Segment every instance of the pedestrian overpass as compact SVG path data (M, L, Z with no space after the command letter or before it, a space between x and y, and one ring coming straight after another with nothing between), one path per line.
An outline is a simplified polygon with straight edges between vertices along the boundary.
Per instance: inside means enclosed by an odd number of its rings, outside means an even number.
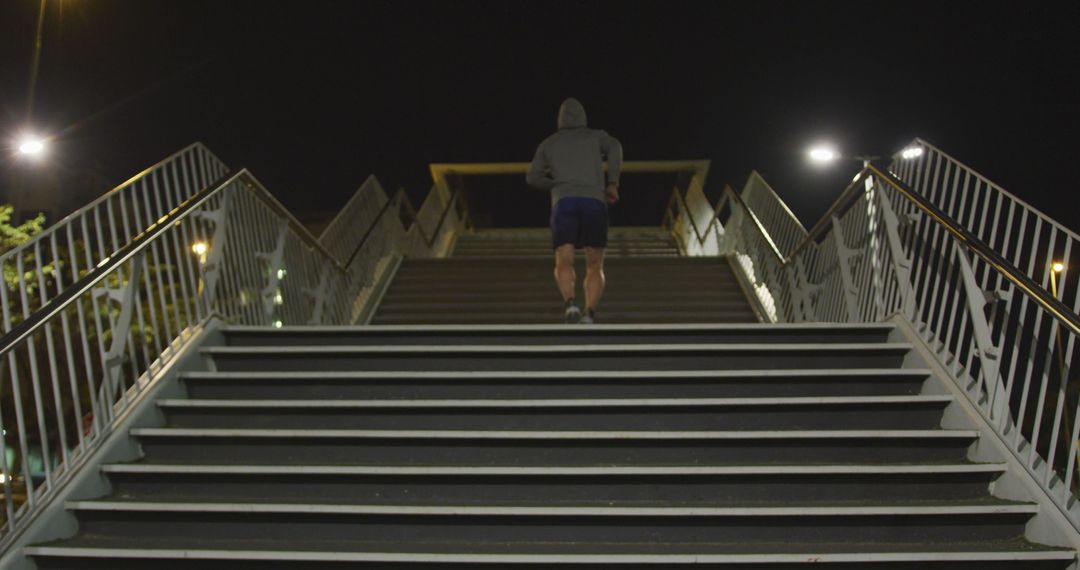
M627 162L623 171L677 173L676 187L639 190L671 193L660 226L613 228L601 326L563 326L544 231L475 227L463 179L524 172L524 164L432 164L433 188L418 208L369 177L320 236L312 235L248 170L230 168L200 143L187 147L0 256L4 338L0 345L2 568L503 568L670 567L695 564L724 569L827 568L1074 569L1080 544L1078 383L1071 369L1080 329L1075 233L919 138L890 161L866 165L808 230L758 173L711 201L704 192L708 161Z

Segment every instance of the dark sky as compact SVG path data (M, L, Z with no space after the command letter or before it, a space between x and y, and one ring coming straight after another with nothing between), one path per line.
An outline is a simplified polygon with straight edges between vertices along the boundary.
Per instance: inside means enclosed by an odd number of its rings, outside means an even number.
M562 98L575 95L585 103L591 124L620 137L630 159L711 158L710 192L729 182L740 187L751 169L760 170L810 226L856 170L854 163L824 171L809 169L803 156L808 143L827 138L849 153L889 154L917 135L924 137L1075 228L1080 119L1080 3L1076 2L702 2L261 2L172 0L49 0L34 123L59 137L50 167L76 173L95 168L114 184L190 142L202 140L231 166L247 166L293 209L335 208L372 172L390 188L403 186L415 197L427 192L430 161L528 161L537 143L554 129L555 112ZM23 127L37 1L5 0L0 8L0 133L9 139ZM625 183L623 192L666 192Z

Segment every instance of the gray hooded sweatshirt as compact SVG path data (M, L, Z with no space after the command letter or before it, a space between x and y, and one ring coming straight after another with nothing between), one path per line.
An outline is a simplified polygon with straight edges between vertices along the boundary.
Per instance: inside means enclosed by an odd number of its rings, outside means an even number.
M584 106L575 98L568 98L561 105L558 117L558 131L543 141L537 149L526 176L527 184L538 189L551 191L552 205L564 197L581 197L594 198L606 202L603 166L604 157L608 162L607 182L618 184L623 156L621 143L605 131L588 128Z

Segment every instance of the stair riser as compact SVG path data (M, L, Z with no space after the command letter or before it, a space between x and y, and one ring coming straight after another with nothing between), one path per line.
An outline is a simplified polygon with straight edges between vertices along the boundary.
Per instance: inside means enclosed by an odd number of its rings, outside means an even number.
M910 501L959 500L984 497L996 473L965 474L831 475L672 476L361 476L201 475L109 474L114 495L134 497L149 501L164 497L174 500L179 496L190 502L241 501L263 502L270 496L276 501L308 501L314 503L368 503L450 505L506 503L554 505L560 503L602 505L606 503L635 504L692 503L699 505L758 502L783 506L789 502L866 501Z
M520 324L561 324L563 320L561 314L549 314L537 313L523 314L513 313L501 314L479 313L474 311L466 313L437 315L378 313L371 323L377 325L400 324L408 325L497 324L515 325ZM601 308L600 319L603 324L633 324L638 323L665 324L677 324L755 323L759 320L749 311L740 313L691 311L676 313L668 311L649 312L615 313L606 312Z
M839 328L829 328L794 330L772 329L765 327L750 327L734 330L705 331L690 329L650 333L632 329L616 330L569 328L555 331L549 330L494 331L488 332L478 330L424 331L374 331L366 330L313 332L280 330L273 333L230 329L225 334L229 346L343 346L404 344L409 345L440 344L515 344L542 345L583 343L594 344L617 344L744 343L789 343L806 342L821 343L832 342L845 343L864 342L877 343L887 341L891 329L850 330Z
M443 370L506 371L603 370L731 370L766 369L892 368L900 365L904 353L886 349L879 351L863 351L856 353L825 351L728 353L686 351L676 355L658 351L652 354L632 353L565 353L542 356L531 354L497 356L493 355L428 353L382 355L376 354L354 355L338 353L287 354L215 354L214 359L218 371L394 371Z
M209 399L401 399L482 398L504 399L519 398L561 398L571 394L580 398L725 397L911 395L918 394L924 379L905 377L836 377L805 379L776 379L752 378L725 381L711 380L682 381L668 378L636 382L616 380L571 381L555 379L499 379L486 382L455 380L420 382L413 380L390 379L380 380L327 380L307 379L291 381L263 380L185 379L190 397Z
M864 463L964 462L972 440L909 439L740 441L688 442L658 440L621 442L506 440L435 440L397 439L355 440L244 438L154 438L140 438L147 459L160 463L237 464L248 462L267 465L288 464L365 465L560 465L564 466L623 465L700 465Z
M428 285L441 282L449 286L466 286L493 281L503 285L513 284L518 285L543 284L554 286L553 267L546 267L534 271L484 270L457 268L453 270L433 270L422 272L412 270L399 273L394 281L404 287ZM703 288L714 289L737 286L736 278L725 272L688 271L662 268L656 270L640 271L629 271L610 268L605 268L605 275L608 285L614 288L623 284L632 285L636 289L648 289L655 286L658 292L671 292L666 289L674 284L698 284ZM579 279L584 278L585 272L583 268L576 271Z
M85 533L102 536L162 538L181 536L204 543L205 547L228 540L264 540L283 547L291 541L318 540L397 542L401 541L464 542L611 542L636 544L737 542L747 544L806 542L948 543L953 541L1000 540L1022 537L1029 515L999 514L920 516L866 516L654 517L450 516L416 515L316 515L253 513L157 513L77 511L80 527Z
M443 316L460 315L468 316L476 313L489 314L497 314L506 312L529 313L548 316L554 319L564 318L564 308L562 302L496 302L489 300L462 300L448 296L436 302L391 303L380 306L382 316L395 315L439 318ZM646 303L610 302L604 300L598 308L601 315L628 313L634 312L664 314L673 312L692 313L704 310L717 313L729 313L733 315L753 315L753 311L747 306L746 302L675 303L651 302Z
M447 410L429 409L396 410L374 409L279 409L209 408L205 409L175 408L167 410L168 424L174 427L260 429L351 429L554 430L790 430L805 429L828 430L853 429L932 429L940 426L944 404L899 404L895 405L868 405L775 407L757 406L740 408L684 407L662 409L652 408L572 408L537 410L521 409L500 410L482 409Z
M558 568L562 570L596 570L600 568L614 568L620 570L656 570L660 568L681 567L685 564L627 564L609 561L602 564L495 564L409 563L377 563L303 562L295 563L275 561L222 561L191 559L187 560L74 559L43 557L35 557L39 569L46 570L144 570L151 568L158 570L337 570L360 568L367 570L478 570L537 570L541 568ZM1065 570L1070 563L1019 560L1008 562L936 562L882 563L878 562L862 564L821 562L784 564L725 564L685 563L686 567L698 570L800 570L808 568L815 570L852 570L866 568L877 570Z
M556 299L535 299L511 301L486 298L471 299L439 299L383 302L379 309L390 313L410 313L423 314L458 313L474 311L529 312L564 315L563 301ZM606 313L619 313L637 311L662 313L672 311L685 312L706 309L712 311L726 311L734 313L748 313L753 312L746 305L745 299L715 299L708 301L697 300L668 302L661 298L654 297L650 299L604 299L598 308Z
M556 302L561 300L553 282L542 290L528 291L515 290L478 292L464 289L452 291L441 288L434 288L430 291L413 293L397 293L384 297L382 302L384 306L418 303L441 303L445 302L466 303L489 303L494 304L526 301L550 303L553 296ZM693 304L697 305L721 303L736 303L745 304L745 297L741 291L703 292L688 300L666 299L652 291L629 292L616 289L604 296L602 300L604 305L651 304L664 303L670 306ZM576 294L580 294L584 291L579 286Z

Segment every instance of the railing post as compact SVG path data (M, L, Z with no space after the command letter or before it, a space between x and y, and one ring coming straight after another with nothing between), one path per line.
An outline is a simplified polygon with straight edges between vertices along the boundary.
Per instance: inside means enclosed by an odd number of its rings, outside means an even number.
M844 241L841 223L838 217L833 214L832 218L834 238L842 284L844 290L846 311L849 322L859 322L857 292L851 270L850 260L858 254L846 246Z
M1000 360L1000 351L993 341L990 325L983 310L989 302L989 292L980 287L976 280L970 261L959 242L953 242L953 253L959 264L960 277L963 283L969 316L979 354L984 387L987 397L990 401L989 409L990 421L993 422L998 414L1005 414L1000 427L1005 428L1008 415L1007 401L1000 397L1004 392L999 372Z
M138 299L136 293L144 266L145 253L139 253L132 258L131 272L127 283L116 287L103 286L94 290L94 297L106 296L107 300L119 303L120 311L117 319L111 330L112 336L110 347L106 353L103 364L105 371L101 387L103 393L102 406L109 406L113 404L112 398L121 381L121 371L125 358L124 348L127 343L131 324Z
M285 245L289 227L287 220L282 220L274 250L267 252L256 252L256 257L267 261L267 284L260 293L266 320L269 324L273 324L273 315L276 296L281 282L285 275L286 270L283 265Z
M306 324L310 325L318 325L322 324L322 317L325 304L328 296L329 286L328 276L329 266L324 266L320 274L318 285L314 288L304 288L304 292L313 298L314 303L311 317Z
M212 312L215 305L217 285L219 279L227 233L227 208L230 192L226 191L222 193L222 198L219 206L216 210L196 212L192 214L214 225L214 231L211 243L207 244L208 250L206 261L202 264L203 270L205 306L208 314Z
M899 221L885 192L877 192L877 197L883 216L886 232L886 237L898 286L899 303L902 314L914 323L914 292L910 277L912 262L904 251L899 233Z

